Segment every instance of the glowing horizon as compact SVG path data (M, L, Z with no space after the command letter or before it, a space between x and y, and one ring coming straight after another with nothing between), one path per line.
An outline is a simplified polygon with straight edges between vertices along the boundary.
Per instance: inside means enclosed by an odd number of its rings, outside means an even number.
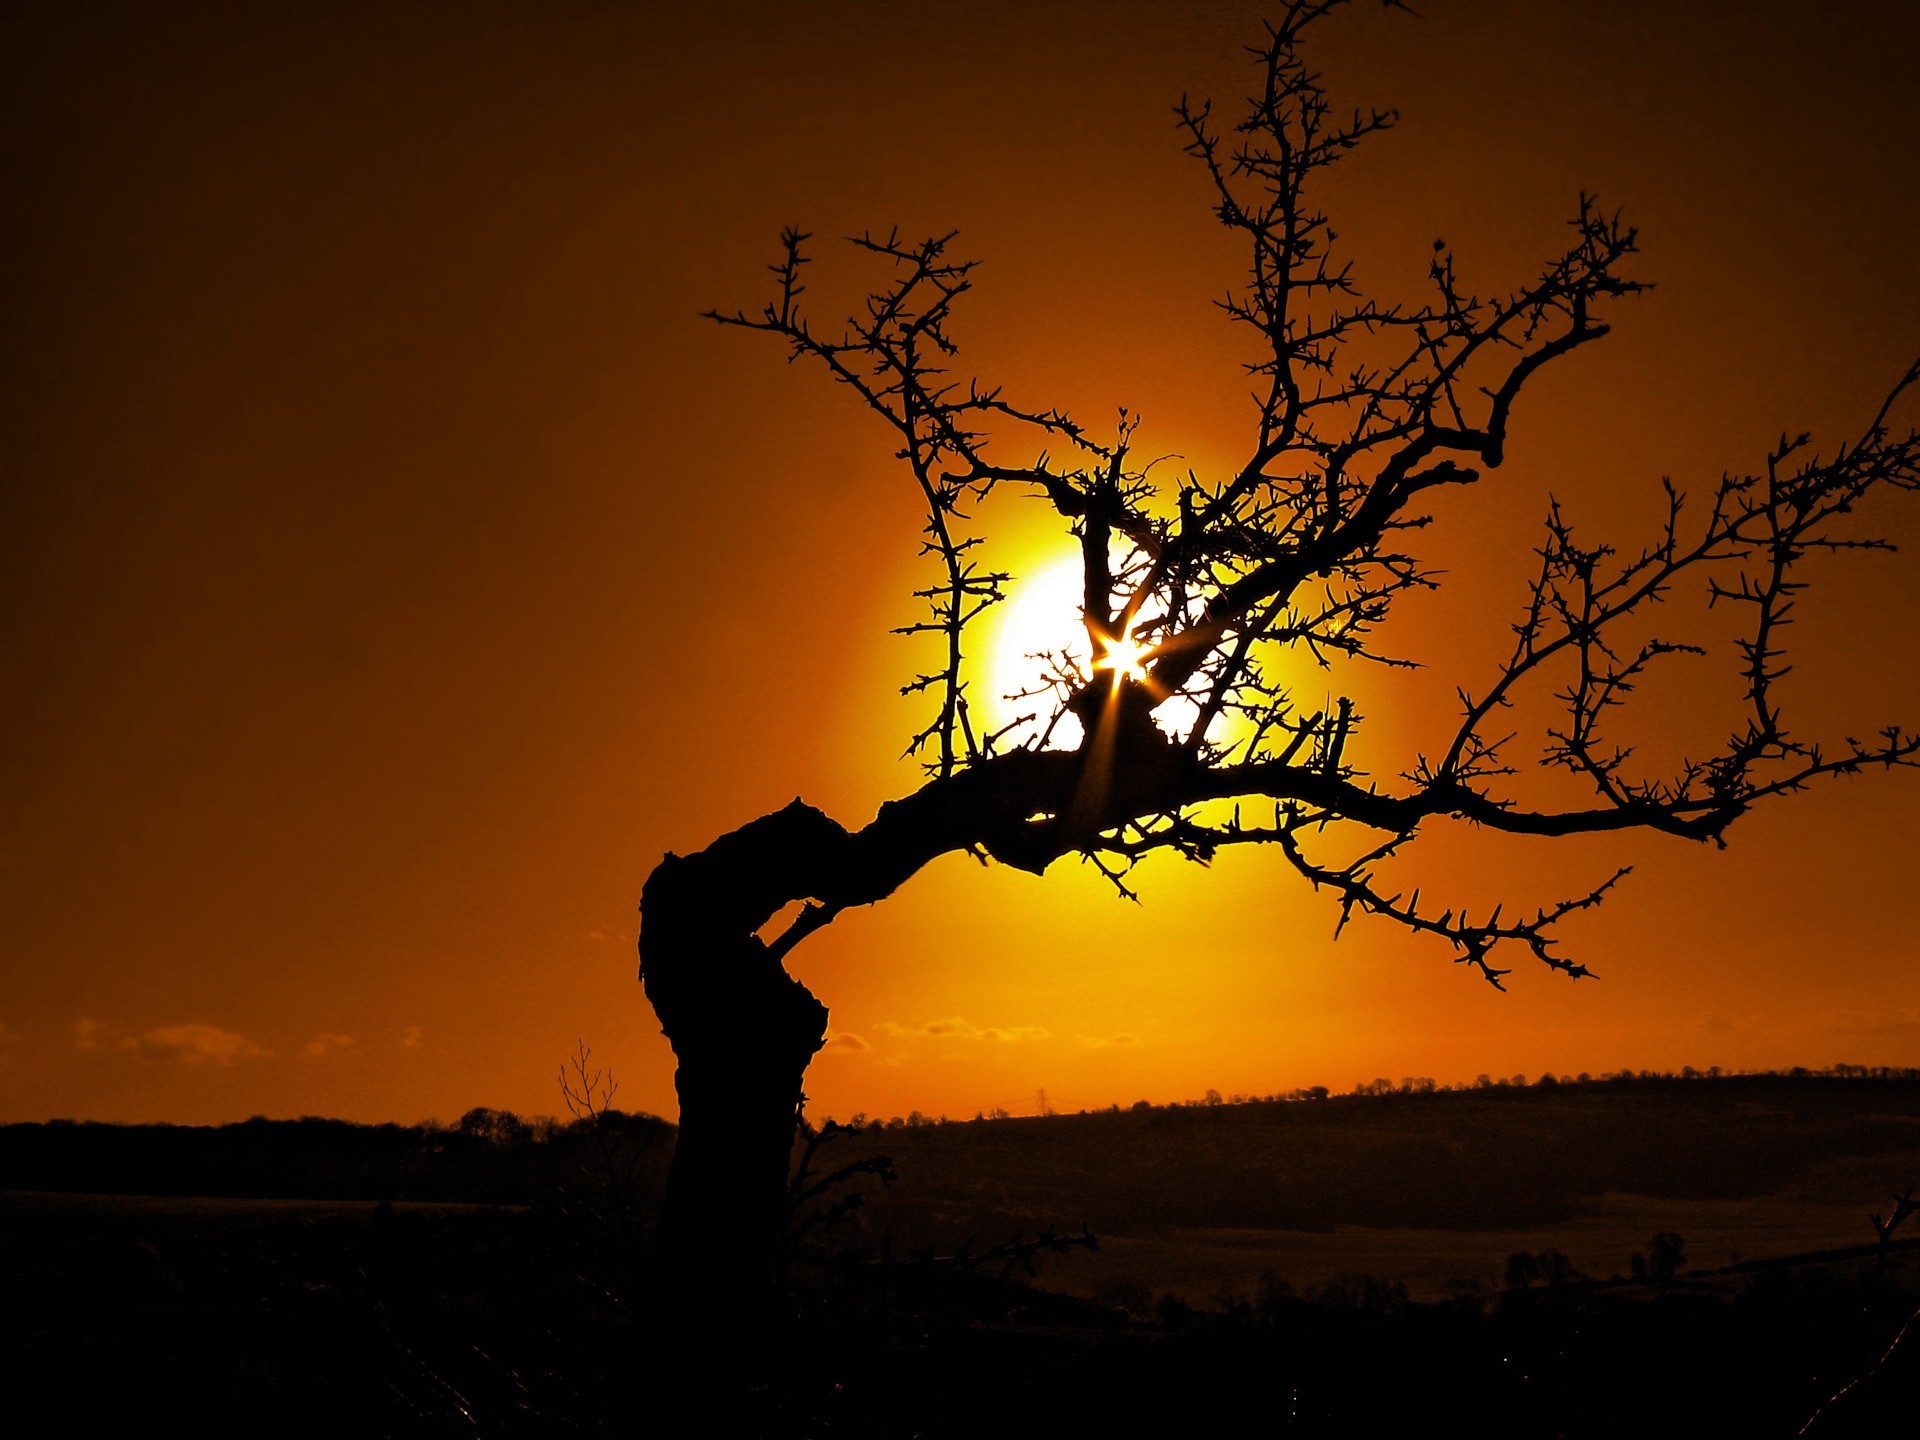
M920 785L912 641L892 636L926 581L911 481L882 428L844 393L698 311L758 302L783 223L821 236L808 301L845 315L869 277L834 237L901 222L984 260L959 306L953 374L1106 427L1121 404L1142 417L1134 453L1219 477L1248 453L1247 355L1213 303L1241 271L1167 114L1181 93L1238 98L1259 10L1003 5L902 15L585 6L552 25L477 11L455 30L395 11L261 15L237 28L190 10L17 15L19 176L14 366L0 399L14 483L0 489L7 678L0 1118L238 1119L254 1113L410 1120L482 1106L550 1113L554 1070L581 1036L620 1074L623 1105L673 1115L672 1060L634 979L635 902L651 866L802 797L851 826ZM1920 347L1920 195L1903 185L1920 109L1902 70L1920 15L1766 10L1737 27L1635 0L1596 45L1588 6L1556 3L1338 18L1319 53L1339 101L1401 109L1325 199L1363 286L1387 302L1420 293L1439 236L1481 294L1534 275L1583 189L1641 222L1653 291L1521 407L1503 466L1407 540L1444 584L1406 599L1396 636L1428 669L1297 674L1305 708L1354 694L1379 784L1446 741L1459 700L1510 647L1550 493L1586 537L1635 550L1659 525L1661 475L1685 490L1758 466L1781 429L1838 437ZM1073 860L1036 877L950 855L881 906L845 913L788 960L831 1008L834 1037L807 1081L820 1113L1018 1110L1043 1086L1062 1109L1407 1076L1920 1062L1920 977L1907 909L1920 776L1873 774L1753 815L1721 853L1663 837L1522 844L1443 821L1430 863L1401 877L1444 904L1537 906L1630 863L1623 888L1566 934L1597 983L1518 971L1501 997L1432 948L1359 921L1335 945L1336 906L1253 851L1140 867L1138 906ZM1901 549L1804 598L1789 687L1821 740L1859 714L1920 719L1920 519L1892 521ZM1026 497L995 494L980 525L1018 580L969 641L970 699L1001 728L1027 652L1059 642L1091 669L1070 537ZM1642 753L1664 757L1741 721L1724 693L1663 675L1646 683ZM1776 104L1812 64L1832 79L1818 126ZM1699 595L1677 593L1656 627L1680 637ZM1497 46L1499 85L1457 85ZM1593 94L1633 95L1596 123Z

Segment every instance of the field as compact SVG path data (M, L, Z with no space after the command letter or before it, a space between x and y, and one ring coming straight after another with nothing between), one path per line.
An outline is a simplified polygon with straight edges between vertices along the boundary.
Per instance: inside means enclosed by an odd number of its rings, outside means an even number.
M818 1165L888 1154L898 1181L867 1180L849 1222L812 1234L792 1264L798 1329L736 1430L770 1435L1239 1434L1223 1416L1250 1405L1284 1435L1396 1434L1444 1409L1470 1409L1483 1435L1792 1434L1834 1390L1871 1369L1920 1289L1902 1232L1881 1252L1867 1216L1920 1176L1920 1081L1811 1076L1632 1081L1166 1107L961 1123L862 1127L822 1146ZM16 1335L3 1353L15 1396L52 1398L96 1430L176 1415L211 1433L547 1435L627 1433L672 1376L672 1334L648 1308L647 1236L671 1128L641 1116L561 1128L480 1112L450 1130L266 1121L208 1131L59 1125L0 1128L0 1275ZM1816 1434L1876 1434L1915 1397L1914 1359L1900 1349L1818 1424ZM1085 1226L1100 1248L1034 1254L1030 1244L964 1263L1022 1236L1080 1237Z
M1404 1283L1414 1298L1438 1299L1470 1287L1498 1288L1513 1252L1559 1250L1587 1277L1628 1275L1632 1256L1658 1231L1681 1233L1694 1269L1723 1268L1872 1243L1867 1214L1920 1178L1920 1086L1912 1082L1756 1077L1691 1081L1648 1080L1179 1107L865 1131L844 1147L893 1155L900 1181L869 1201L868 1231L947 1246L1055 1224L1092 1229L1102 1249L1050 1266L1046 1283L1086 1295L1128 1280L1199 1306L1277 1275L1301 1288L1359 1272Z

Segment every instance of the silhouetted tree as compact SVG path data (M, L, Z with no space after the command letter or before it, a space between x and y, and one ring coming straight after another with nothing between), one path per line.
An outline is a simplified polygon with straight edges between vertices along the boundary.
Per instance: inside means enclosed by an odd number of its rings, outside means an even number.
M1540 1278L1539 1258L1534 1252L1517 1251L1509 1255L1504 1268L1503 1283L1507 1290L1519 1290L1529 1288Z
M495 1145L511 1145L523 1142L531 1132L527 1125L515 1112L476 1106L461 1117L455 1127L459 1133Z
M1549 1288L1562 1287L1583 1278L1563 1252L1552 1249L1538 1252L1516 1251L1509 1255L1505 1264L1503 1279L1504 1286L1508 1291L1529 1289L1541 1282Z
M1856 519L1870 494L1915 488L1920 438L1891 427L1893 406L1918 378L1909 370L1854 437L1820 451L1802 434L1772 446L1757 474L1729 474L1695 497L1667 485L1663 520L1648 544L1623 550L1589 539L1549 500L1536 566L1521 586L1505 662L1461 681L1459 711L1436 746L1409 756L1397 774L1362 771L1354 741L1364 719L1346 697L1320 710L1297 704L1283 679L1289 654L1411 664L1379 638L1398 601L1439 583L1413 552L1421 526L1505 458L1512 414L1535 375L1607 335L1610 310L1636 293L1634 229L1582 196L1561 250L1513 290L1481 295L1463 285L1446 245L1435 242L1425 303L1393 306L1363 296L1314 197L1322 173L1396 118L1390 110L1337 115L1302 54L1303 35L1344 0L1293 0L1258 47L1258 91L1228 126L1205 104L1178 105L1185 146L1211 184L1213 212L1244 244L1248 268L1223 308L1254 344L1255 401L1243 461L1231 472L1174 474L1136 459L1133 414L1107 433L959 374L949 322L973 275L948 236L863 235L852 242L886 277L844 326L821 326L802 304L809 235L787 230L766 305L711 318L769 335L855 393L888 429L924 509L922 547L935 569L915 631L938 642L938 660L904 688L931 701L908 750L925 763L925 781L856 829L799 800L654 869L642 895L642 980L676 1054L681 1128L659 1233L663 1259L738 1297L776 1275L801 1079L825 1032L828 1011L782 964L794 947L848 909L882 900L935 857L955 850L1037 874L1064 856L1086 856L1126 894L1130 866L1160 849L1203 863L1227 846L1264 845L1350 917L1369 914L1432 938L1497 986L1509 948L1573 977L1588 971L1556 948L1555 923L1600 901L1621 875L1529 914L1469 913L1387 885L1380 871L1444 818L1525 837L1640 830L1711 843L1757 804L1835 775L1915 763L1920 737L1900 727L1824 745L1798 733L1782 711L1785 636L1810 555L1883 547ZM1043 498L1079 544L1090 668L1059 655L1024 727L986 734L970 704L970 627L1003 596L1008 578L983 563L979 503L1006 490ZM1663 774L1642 772L1614 730L1632 693L1652 669L1706 652L1691 642L1634 635L1648 609L1690 579L1743 622L1735 663L1745 711L1734 733ZM1536 734L1538 763L1573 777L1582 798L1547 804L1523 784L1514 703L1558 711ZM756 934L795 901L804 905L773 939Z
M1663 1283L1672 1280L1686 1264L1683 1238L1677 1232L1663 1231L1653 1235L1644 1251L1637 1251L1630 1258L1630 1270L1634 1279Z

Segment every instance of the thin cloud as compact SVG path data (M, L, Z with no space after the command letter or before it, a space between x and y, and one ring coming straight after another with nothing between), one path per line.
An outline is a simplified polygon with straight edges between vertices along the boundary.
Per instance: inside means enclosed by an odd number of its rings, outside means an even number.
M1037 1041L1051 1038L1052 1031L1036 1026L1000 1027L983 1027L975 1025L959 1015L930 1021L920 1027L906 1027L892 1021L883 1022L879 1028L884 1034L904 1038L932 1038L1011 1043Z
M838 1032L827 1038L823 1048L827 1051L841 1050L855 1052L869 1052L872 1048L869 1042L857 1034L850 1032Z
M335 1050L344 1050L354 1047L357 1042L353 1036L341 1034L324 1033L316 1036L303 1047L303 1053L310 1057L321 1057Z
M1136 1039L1132 1035L1123 1033L1111 1036L1090 1036L1076 1034L1073 1038L1082 1045L1091 1048L1101 1048L1134 1044Z
M175 1026L157 1027L121 1041L118 1048L136 1053L143 1060L199 1065L230 1066L241 1060L268 1057L272 1052L243 1036L210 1024L190 1023Z
M98 1049L104 1037L106 1027L96 1020L89 1018L81 1018L74 1025L74 1042L76 1048L82 1051L92 1051Z
M1821 1034L1846 1038L1877 1038L1909 1035L1920 1023L1920 1013L1910 1007L1868 1010L1858 1009L1838 1009L1826 1011L1816 1016L1812 1029Z
M415 1049L421 1045L424 1037L424 1029L417 1025L408 1025L400 1033L400 1044L402 1048Z

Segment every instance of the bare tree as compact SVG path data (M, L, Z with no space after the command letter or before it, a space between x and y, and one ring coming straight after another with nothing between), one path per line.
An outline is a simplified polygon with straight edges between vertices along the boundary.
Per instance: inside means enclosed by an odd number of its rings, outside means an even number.
M809 235L788 229L764 307L712 316L724 325L768 334L857 394L890 431L924 506L923 550L935 566L919 631L938 641L938 661L905 687L931 703L910 750L925 763L925 782L853 830L800 800L653 870L642 896L642 979L678 1059L681 1132L659 1234L665 1258L738 1295L774 1275L803 1071L822 1043L828 1010L782 966L789 951L849 907L879 902L936 856L958 850L1037 874L1065 855L1088 856L1124 891L1134 862L1159 849L1204 862L1228 845L1265 845L1349 917L1370 914L1431 938L1497 986L1511 951L1575 977L1587 971L1557 947L1555 923L1600 901L1620 876L1528 914L1469 914L1387 886L1382 870L1443 816L1522 836L1643 830L1712 843L1756 804L1835 775L1915 763L1920 736L1898 727L1823 744L1791 728L1781 706L1787 629L1812 555L1886 547L1856 517L1868 496L1920 484L1920 437L1891 423L1920 366L1904 375L1854 438L1817 450L1803 434L1774 444L1757 474L1728 475L1697 496L1666 486L1664 521L1648 544L1624 550L1587 540L1552 502L1503 664L1461 681L1458 713L1433 749L1407 757L1399 774L1363 772L1352 742L1363 720L1349 699L1310 713L1287 692L1284 657L1306 653L1405 666L1380 636L1400 597L1438 584L1414 551L1428 519L1504 459L1511 415L1537 373L1608 334L1607 314L1643 287L1631 272L1635 230L1582 196L1560 253L1507 293L1473 294L1436 243L1425 302L1392 306L1364 297L1313 194L1323 172L1396 118L1390 110L1338 115L1302 54L1302 37L1343 0L1292 0L1258 46L1259 90L1229 125L1203 103L1177 107L1186 148L1210 181L1216 217L1244 242L1248 268L1223 307L1256 345L1251 433L1237 471L1174 476L1136 459L1134 416L1099 434L1058 410L1024 404L957 371L949 321L972 278L952 239L866 234L852 244L884 273L860 314L827 328L803 304ZM970 630L1008 585L979 555L978 504L1007 488L1043 497L1078 542L1091 670L1061 661L1022 730L985 733L970 704ZM1735 731L1667 774L1642 772L1618 731L1648 671L1707 653L1685 641L1645 637L1646 613L1686 582L1742 621L1734 659L1745 712ZM1581 793L1571 805L1541 804L1521 779L1541 765L1567 773ZM1524 739L1507 728L1543 703L1554 717ZM794 901L805 905L772 941L755 933Z

